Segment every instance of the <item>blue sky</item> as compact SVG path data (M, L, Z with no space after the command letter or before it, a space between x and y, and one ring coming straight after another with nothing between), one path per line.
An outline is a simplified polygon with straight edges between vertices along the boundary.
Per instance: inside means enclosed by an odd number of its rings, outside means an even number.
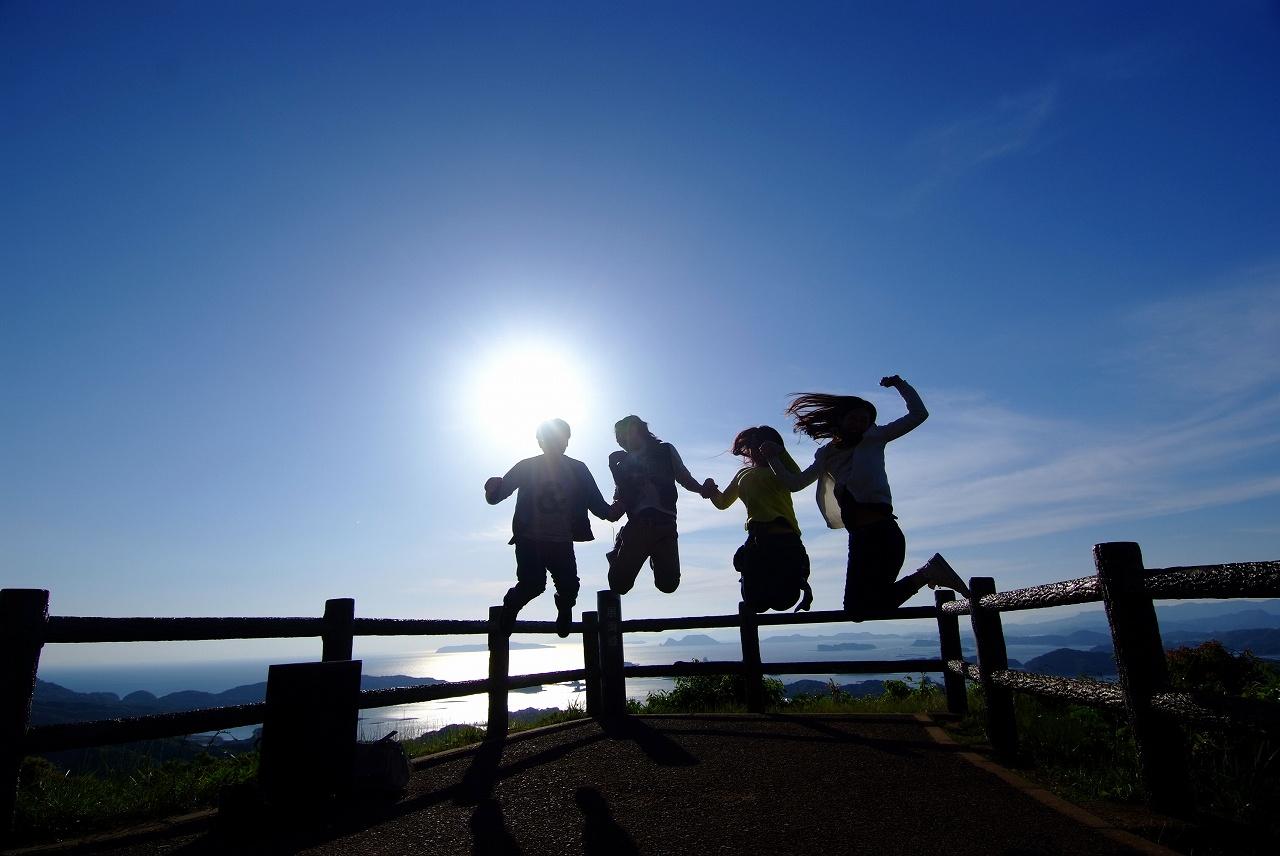
M889 450L889 470L913 565L941 550L964 575L993 574L1002 589L1088 574L1093 542L1139 540L1151 566L1280 558L1280 109L1280 13L1274 3L1044 4L116 4L0 3L0 379L3 389L0 568L5 586L49 587L57 614L317 614L325 597L354 596L361 615L480 617L514 579L507 506L487 507L480 486L535 449L531 415L504 405L482 379L550 348L567 364L575 433L570 448L604 483L613 420L635 411L681 450L695 476L727 481L737 464L725 451L737 429L762 422L782 428L798 460L812 452L783 422L787 393L813 389L869 395L889 418L902 406L875 381L898 372L917 385L933 416ZM733 611L738 597L730 562L745 515L681 498L683 587L664 597L642 582L623 606L631 616ZM839 606L845 536L821 527L809 492L795 498L812 557L818 609ZM585 592L603 587L608 524L577 551ZM551 617L550 595L528 607L530 617Z

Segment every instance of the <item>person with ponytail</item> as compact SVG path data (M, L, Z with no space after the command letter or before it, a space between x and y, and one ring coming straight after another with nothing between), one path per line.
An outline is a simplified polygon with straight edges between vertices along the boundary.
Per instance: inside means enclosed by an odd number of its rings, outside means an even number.
M813 597L809 583L810 565L795 515L790 491L775 475L761 451L762 444L770 442L782 449L783 441L777 430L769 426L756 426L739 431L732 445L732 454L742 457L746 464L733 478L724 491L715 490L708 497L718 509L725 510L740 498L747 509L747 540L734 554L734 567L740 573L741 600L757 613L772 609L781 611L796 606L796 611L809 610ZM777 456L783 467L793 474L799 474L800 468L783 449Z
M898 375L881 378L880 386L896 388L907 404L907 414L885 425L876 424L876 408L860 397L808 392L794 396L786 412L794 419L796 431L817 440L829 441L817 450L812 465L797 474L785 465L780 444L766 443L762 450L777 478L793 492L818 481L817 503L830 528L846 528L849 542L843 609L855 620L892 611L926 585L949 587L968 597L968 588L940 555L935 554L922 568L897 580L905 558L906 541L893 512L892 499L884 462L885 445L913 430L926 420L928 412L916 391Z

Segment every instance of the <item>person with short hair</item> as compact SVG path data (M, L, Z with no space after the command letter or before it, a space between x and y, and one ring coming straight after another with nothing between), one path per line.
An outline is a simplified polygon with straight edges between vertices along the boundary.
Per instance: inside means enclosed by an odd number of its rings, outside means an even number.
M587 511L604 520L615 521L622 515L621 506L607 504L586 464L565 455L571 433L569 425L562 419L550 419L539 426L535 435L543 454L518 461L504 476L489 478L484 485L486 501L493 506L517 491L510 542L515 547L517 583L504 596L503 628L509 635L520 610L545 590L548 572L555 586L556 628L559 637L568 637L579 586L573 542L594 540Z
M615 423L615 437L622 450L610 454L609 464L615 483L615 504L620 503L629 518L617 536L614 548L607 555L609 566L608 577L610 590L623 595L631 590L642 566L647 559L654 573L655 586L664 593L673 593L679 585L680 575L676 521L677 483L705 498L716 486L710 478L701 484L691 475L674 446L658 439L639 416L629 415Z
M861 397L813 393L796 394L786 412L794 418L796 431L827 443L816 451L813 463L801 473L792 473L781 459L781 445L766 443L762 449L778 479L795 492L818 480L817 502L830 528L845 528L850 538L843 609L855 620L895 609L926 585L950 587L968 597L968 588L941 556L936 554L920 569L897 580L905 557L905 537L896 521L884 460L885 446L922 424L929 415L917 392L898 375L881 378L880 386L896 388L906 402L908 413L886 425L877 425L875 406Z
M769 442L783 448L782 436L770 425L746 428L735 436L731 451L744 459L746 465L738 471L723 492L717 490L708 497L717 508L724 511L740 498L747 509L747 541L734 553L733 564L739 575L742 601L753 611L785 610L795 605L797 611L808 611L814 598L809 583L810 565L794 510L790 490L773 472L761 450L762 443ZM797 475L801 470L784 448L777 456L785 468Z

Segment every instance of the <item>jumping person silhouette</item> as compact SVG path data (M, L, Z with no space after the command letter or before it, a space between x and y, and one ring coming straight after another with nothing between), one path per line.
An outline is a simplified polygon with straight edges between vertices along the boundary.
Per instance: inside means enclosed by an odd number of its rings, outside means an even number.
M571 429L562 419L551 419L538 426L536 438L544 454L518 461L505 476L489 478L484 485L487 503L495 505L518 490L512 524L517 570L517 583L504 595L503 629L509 634L522 607L545 590L548 571L556 587L557 635L567 638L579 587L573 542L593 540L587 511L604 520L616 521L622 514L621 504L607 504L586 464L565 455Z
M813 463L801 473L792 473L781 459L781 445L767 443L761 448L777 478L794 492L818 480L817 502L830 528L845 528L850 538L843 609L855 620L897 608L925 585L950 587L968 596L967 586L937 553L922 568L897 580L905 557L905 538L896 521L884 461L885 445L919 426L929 415L917 392L898 375L881 378L880 386L896 388L906 402L908 414L885 425L875 425L876 407L860 397L812 393L796 394L786 412L794 418L796 431L828 442L817 450Z
M724 492L716 491L708 497L717 508L725 510L740 498L747 509L747 541L734 553L734 567L740 574L741 599L756 613L770 609L785 610L796 604L796 611L809 610L813 597L809 584L810 564L795 515L790 490L772 471L760 448L763 443L770 442L782 450L782 436L769 425L743 429L734 439L731 452L744 458L747 465L737 472ZM777 456L788 471L798 475L801 469L784 449Z
M620 502L628 518L618 535L613 550L608 553L610 590L622 595L630 591L646 558L653 570L655 585L663 593L673 593L679 585L680 575L676 521L677 482L688 490L705 497L716 487L711 478L700 484L691 475L674 446L658 439L639 416L630 415L615 423L615 436L623 451L613 452L608 459L615 482L615 506Z

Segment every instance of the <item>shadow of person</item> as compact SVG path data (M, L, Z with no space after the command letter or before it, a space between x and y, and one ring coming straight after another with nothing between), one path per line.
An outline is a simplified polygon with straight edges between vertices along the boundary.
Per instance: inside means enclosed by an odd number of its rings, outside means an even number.
M575 792L575 802L583 813L584 818L583 839L585 856L638 856L639 850L628 832L616 822L612 816L607 802L597 790L589 787L580 787Z
M472 815L469 823L473 838L472 853L476 856L519 856L522 851L517 841L506 828L503 813L498 803L492 799L481 800Z
M626 716L606 721L603 726L606 735L614 739L631 740L655 763L661 766L690 766L698 764L699 760L677 743L674 739L635 717Z
M472 763L463 777L458 790L458 804L465 805L477 804L490 797L497 778L504 747L503 741L484 741L472 756Z

